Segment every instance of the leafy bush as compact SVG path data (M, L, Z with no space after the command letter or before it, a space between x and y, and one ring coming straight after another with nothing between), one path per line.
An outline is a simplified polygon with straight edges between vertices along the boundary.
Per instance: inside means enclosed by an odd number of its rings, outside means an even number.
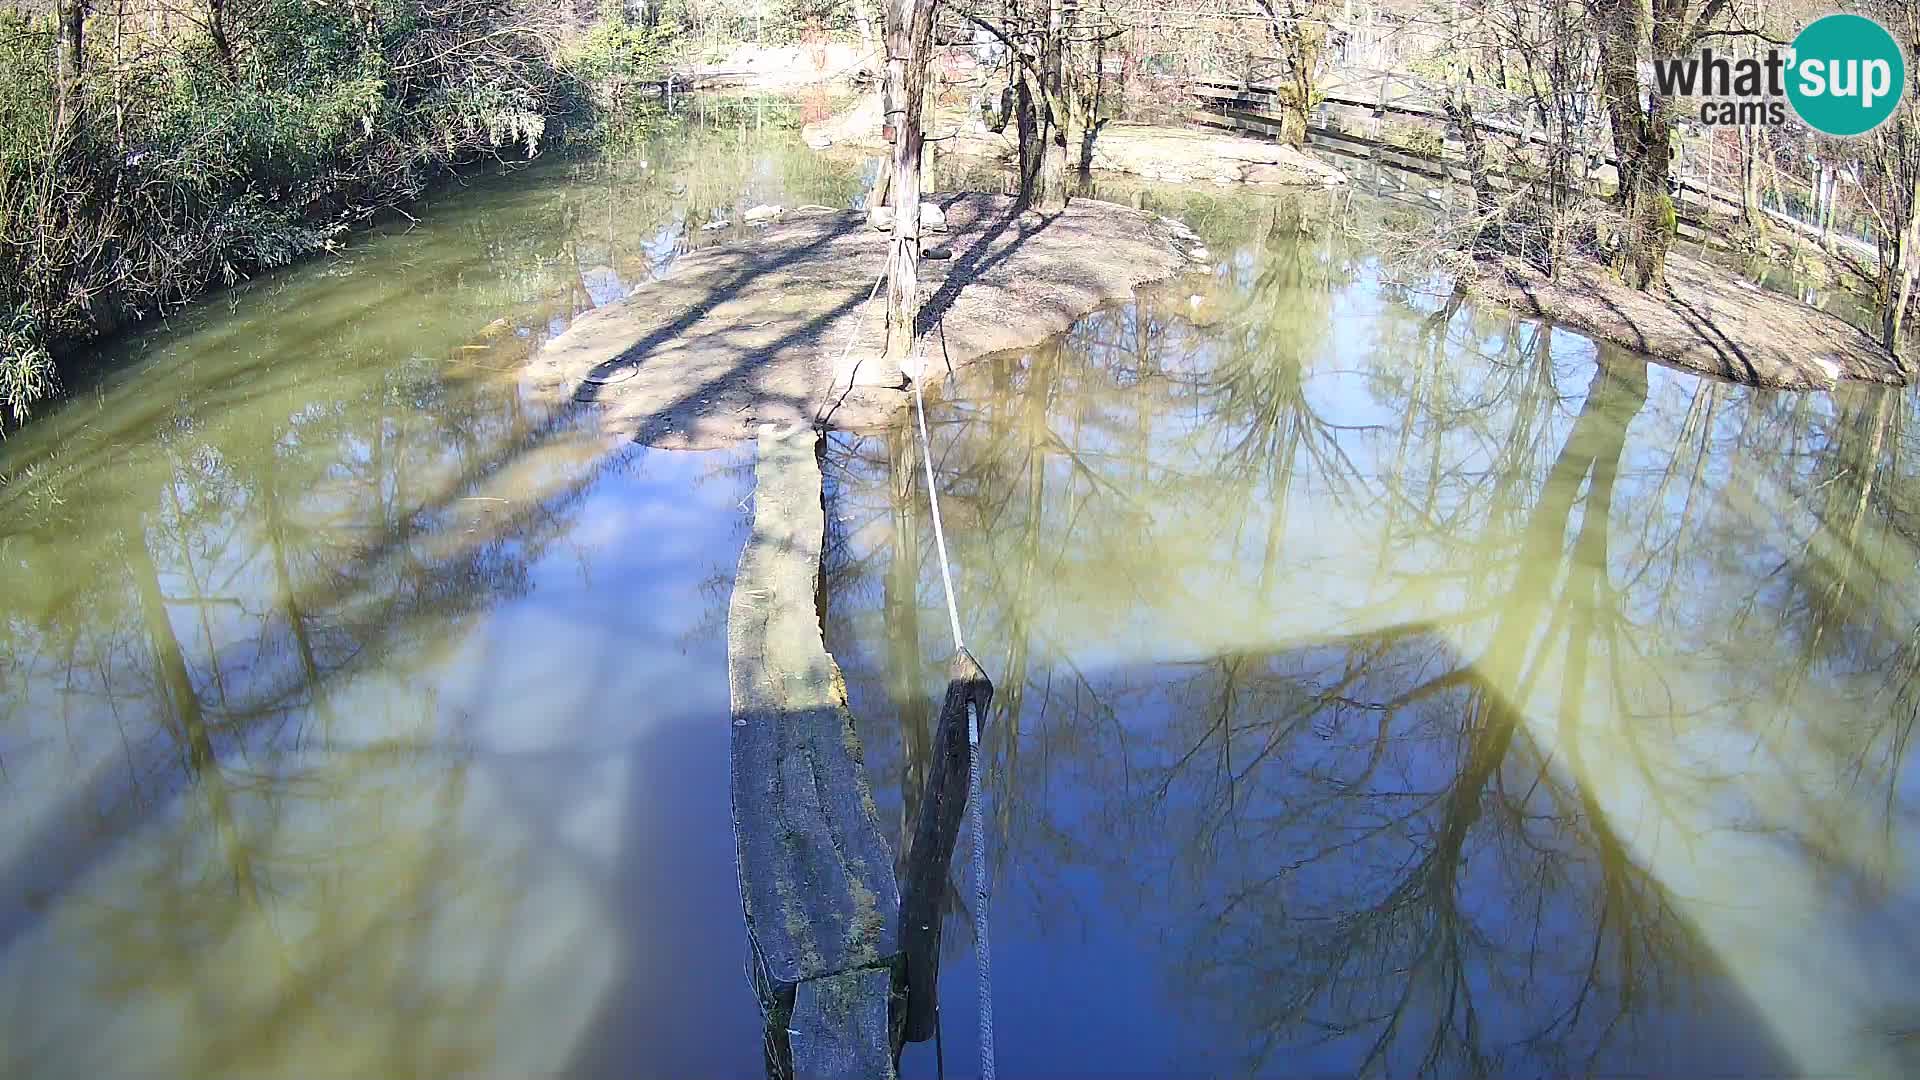
M63 93L54 59L59 45L52 16L0 11L0 320L0 410L17 422L52 386L56 348L165 310L215 282L228 282L332 246L344 229L420 192L432 177L451 166L483 157L531 158L587 106L580 75L560 62L558 43L570 28L571 6L536 7L531 0L362 0L323 5L301 0L263 0L208 10L206 20L161 31L130 21L124 34L111 34L112 14L90 18L79 79ZM662 33L624 25L588 32L589 77L608 78L665 54Z
M665 77L671 69L671 46L678 29L672 24L646 25L629 17L623 4L610 0L603 7L600 20L574 43L566 52L566 61L571 70L585 82L595 85L619 84L630 81L655 81Z
M25 311L15 310L4 314L4 321L0 321L0 410L15 423L24 421L33 402L49 394L55 388L55 375L52 359L41 340L36 324Z

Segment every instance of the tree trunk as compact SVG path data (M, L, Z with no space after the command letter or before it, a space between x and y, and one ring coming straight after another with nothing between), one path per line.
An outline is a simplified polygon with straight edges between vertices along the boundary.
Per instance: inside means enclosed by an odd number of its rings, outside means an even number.
M1759 144L1765 133L1762 129L1743 126L1736 129L1741 149L1741 176L1742 180L1741 201L1743 223L1757 241L1766 236L1768 223L1762 200Z
M1307 140L1309 119L1313 108L1317 67L1327 40L1327 0L1256 0L1267 18L1268 31L1288 69L1278 85L1276 97L1281 109L1281 140L1289 145L1304 146Z
M1756 130L1757 143L1765 159L1767 176L1776 207L1781 213L1797 218L1786 200L1781 181L1777 150L1772 141L1766 135L1764 129ZM1762 217L1766 216L1763 204L1762 209Z
M77 112L79 94L84 74L85 53L84 44L84 26L88 8L87 0L59 0L59 36L56 61L57 89L63 114L70 117Z
M1064 130L1053 125L1046 139L1034 200L1036 208L1044 212L1053 213L1064 210L1068 202L1068 155Z
M207 0L208 12L208 29L210 38L219 57L226 74L230 77L237 76L237 66L232 45L227 29L226 0Z
M1914 294L1917 274L1920 268L1920 217L1920 199L1912 199L1905 222L1894 245L1885 274L1886 279L1880 291L1882 335L1883 344L1890 352L1897 351L1904 330L1905 316Z
M1094 43L1094 84L1091 96L1074 94L1074 125L1079 142L1078 179L1083 186L1091 183L1094 143L1104 122L1099 116L1103 99L1105 70L1104 65L1105 45L1097 38Z
M1670 104L1654 93L1643 108L1638 63L1642 43L1649 40L1649 13L1641 0L1589 0L1589 8L1596 21L1601 57L1600 81L1612 128L1619 175L1616 199L1624 218L1613 265L1628 286L1644 290L1664 285L1665 262L1676 232L1675 210L1667 189L1671 166L1674 122Z
M1018 202L1022 209L1033 204L1038 195L1038 188L1044 151L1043 147L1044 129L1042 106L1044 95L1037 90L1037 78L1022 64L1016 70L1015 108L1018 137Z
M1283 101L1282 106L1280 133L1280 140L1287 145L1298 147L1306 145L1308 133L1308 117L1306 108L1299 107L1290 101Z
M898 64L899 111L895 118L893 189L895 211L890 252L887 318L887 364L874 376L891 386L900 383L895 368L903 370L913 349L916 332L920 230L921 155L923 142L922 119L928 55L936 0L896 0L887 33L890 70Z
M1820 173L1820 243L1823 250L1830 254L1834 253L1837 247L1833 234L1838 175L1832 164L1823 162Z
M1455 87L1442 100L1443 108L1463 141L1466 164L1475 198L1475 215L1478 223L1474 233L1474 244L1480 252L1488 251L1499 242L1497 195L1492 185L1485 143L1475 117L1470 97L1464 87Z
M1040 83L1041 99L1044 106L1044 147L1035 197L1037 208L1044 212L1057 212L1064 209L1068 200L1067 183L1068 156L1067 145L1069 116L1065 78L1066 26L1063 0L1049 0L1047 7L1047 32L1042 46Z
M1666 171L1664 167L1643 167L1635 170L1625 192L1623 230L1614 266L1624 282L1634 289L1649 290L1664 285L1665 262L1676 233L1676 219L1672 201L1666 190Z

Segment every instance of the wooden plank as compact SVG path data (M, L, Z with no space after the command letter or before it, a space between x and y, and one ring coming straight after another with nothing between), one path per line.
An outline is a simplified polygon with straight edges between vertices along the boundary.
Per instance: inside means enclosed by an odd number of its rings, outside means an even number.
M797 989L788 1028L793 1080L893 1080L896 1074L889 1032L888 1004L892 975L887 969L869 968L802 982Z
M935 1035L941 933L951 860L967 803L972 751L969 740L967 708L971 703L977 723L983 727L993 694L993 686L974 658L962 648L949 664L949 682L936 733L935 768L929 773L906 863L906 878L900 915L906 988L905 1041L921 1042Z
M732 799L740 888L749 937L768 977L778 988L863 967L891 966L899 953L895 924L899 896L890 849L882 837L840 671L824 647L816 602L825 527L817 432L807 428L778 432L769 425L759 434L753 530L741 556L729 610L728 645L732 716Z

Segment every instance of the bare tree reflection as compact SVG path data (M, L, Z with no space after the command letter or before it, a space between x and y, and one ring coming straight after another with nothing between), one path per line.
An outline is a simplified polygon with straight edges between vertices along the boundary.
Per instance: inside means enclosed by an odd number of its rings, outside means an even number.
M1902 792L1915 698L1914 446L1900 427L1913 402L1886 394L1815 399L1755 394L1654 369L1639 358L1449 298L1438 305L1378 283L1366 261L1320 233L1282 230L1234 248L1202 303L1143 302L1091 315L1062 338L1008 359L930 410L937 473L970 644L998 655L1002 716L990 728L997 879L1034 923L1047 928L1089 907L1142 914L1141 941L1115 945L1162 964L1189 1023L1232 1073L1311 1068L1368 1074L1569 1074L1663 1067L1686 1056L1673 1034L1708 1011L1746 1008L1701 928L1713 901L1676 891L1673 871L1740 836L1771 835L1842 880L1867 871L1889 891L1911 802ZM852 677L878 653L881 623L857 617L861 584L911 558L929 589L919 554L850 540L832 587L852 602L829 636ZM833 507L851 520L871 518L896 454L871 440L838 453ZM876 730L870 753L919 753Z
M0 605L0 763L18 749L32 769L0 774L0 785L25 812L0 853L0 955L13 975L42 984L41 1002L10 995L0 1066L9 1075L125 1072L129 1032L151 1043L150 1066L199 1074L275 1074L318 1061L385 1075L445 1076L498 1068L502 1007L523 989L505 977L527 901L512 842L475 818L470 786L473 751L434 680L449 653L492 607L530 593L534 568L567 536L596 481L626 464L562 413L532 408L506 370L583 309L619 294L650 269L652 230L688 227L637 215L616 235L582 205L621 198L614 186L562 185L552 203L496 215L448 213L441 231L393 239L368 258L370 272L414 271L406 319L330 280L326 266L234 296L225 317L191 316L177 335L135 339L145 385L99 387L97 409L78 404L15 439L0 502L0 561L10 582ZM549 947L557 957L584 947L561 911ZM112 1039L85 1031L117 1015ZM557 265L550 249L557 228L566 241Z

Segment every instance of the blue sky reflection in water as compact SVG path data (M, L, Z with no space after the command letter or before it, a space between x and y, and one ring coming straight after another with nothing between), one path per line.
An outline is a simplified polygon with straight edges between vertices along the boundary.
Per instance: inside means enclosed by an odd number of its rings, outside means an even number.
M521 392L512 369L544 337L665 268L678 249L724 239L696 226L737 199L832 198L858 183L816 164L793 139L746 132L669 133L617 168L560 163L449 193L418 225L361 237L344 253L219 297L118 348L72 399L0 447L0 808L0 1075L36 1076L750 1075L760 1069L759 1016L746 982L728 802L724 612L751 491L751 449L686 455L606 445Z
M998 1052L1006 1074L1912 1075L1920 1002L1914 971L1913 772L1907 761L1920 630L1912 395L1874 390L1803 396L1757 393L1669 371L1571 334L1383 285L1372 261L1316 227L1298 235L1282 213L1216 246L1234 253L1209 289L1093 315L1060 340L966 377L950 399L929 404L935 463L969 645L1002 686L987 729ZM913 444L901 438L838 438L832 448L829 640L846 669L885 820L897 830L926 770L921 708L950 643ZM972 973L966 924L951 923L944 992L948 1062L974 1062Z

